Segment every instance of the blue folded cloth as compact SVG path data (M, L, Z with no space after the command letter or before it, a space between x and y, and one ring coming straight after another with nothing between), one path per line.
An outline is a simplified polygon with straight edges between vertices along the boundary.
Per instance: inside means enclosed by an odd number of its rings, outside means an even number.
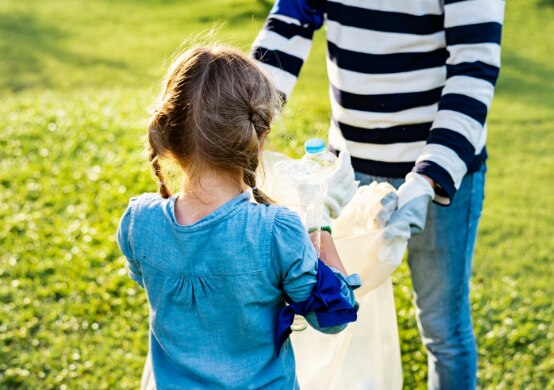
M281 347L292 331L290 327L293 323L295 314L301 315L305 317L310 316L314 313L317 319L318 329L323 331L327 328L344 325L357 320L357 313L358 305L354 298L353 290L361 286L360 278L358 274L353 274L346 277L339 272L332 269L320 260L318 260L317 279L317 283L308 299L302 302L293 302L289 297L285 296L285 300L289 304L281 310L278 317L276 330L274 339L277 355L279 354Z

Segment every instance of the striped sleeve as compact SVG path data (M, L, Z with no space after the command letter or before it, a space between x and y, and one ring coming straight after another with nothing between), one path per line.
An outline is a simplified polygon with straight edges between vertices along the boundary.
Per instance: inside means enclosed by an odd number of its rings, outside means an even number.
M426 145L417 160L414 171L431 177L437 185L435 202L446 205L450 203L473 159L483 151L486 139L485 121L491 103L500 66L500 51L501 31L504 14L505 0L445 0L444 15L444 25L447 48L449 55L447 62L447 78L439 101L438 112L434 120Z
M277 87L288 99L295 85L302 66L308 55L311 48L313 33L323 25L323 7L320 0L277 0L274 5L266 22L253 44L252 51L252 56L261 62L263 67L268 71Z

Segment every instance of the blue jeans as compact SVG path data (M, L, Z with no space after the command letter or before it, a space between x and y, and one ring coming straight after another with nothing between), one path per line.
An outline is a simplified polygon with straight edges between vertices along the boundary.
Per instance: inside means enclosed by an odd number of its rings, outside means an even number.
M469 296L469 284L478 223L481 214L484 195L485 165L479 171L465 176L450 206L446 207L431 204L428 210L426 225L423 233L410 239L408 246L408 259L414 291L414 300L419 329L424 344L428 352L428 389L474 389L476 385L477 361L477 351L471 316L471 308ZM356 178L363 186L374 180L388 182L397 188L403 183L404 179L375 177L356 172Z

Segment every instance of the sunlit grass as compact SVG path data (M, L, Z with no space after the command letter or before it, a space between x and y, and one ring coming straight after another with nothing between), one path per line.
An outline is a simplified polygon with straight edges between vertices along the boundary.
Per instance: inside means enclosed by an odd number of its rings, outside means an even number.
M212 2L182 1L57 1L25 2L9 0L0 5L0 388L137 388L147 345L147 310L145 296L126 276L123 260L114 242L115 227L130 195L156 190L141 148L147 112L165 67L183 40L224 22L218 33L224 40L246 49L260 28L271 4L265 1L231 0ZM472 297L480 358L480 382L483 388L553 388L554 345L552 287L554 240L554 155L550 149L554 142L554 67L550 61L554 48L554 10L549 1L515 1L509 2L504 40L504 65L489 123L489 155L486 199L475 260ZM273 130L269 147L295 155L301 153L302 140L311 134L325 135L330 119L324 58L324 38L321 31L291 101ZM426 358L416 329L408 269L404 264L394 277L406 388L425 388Z

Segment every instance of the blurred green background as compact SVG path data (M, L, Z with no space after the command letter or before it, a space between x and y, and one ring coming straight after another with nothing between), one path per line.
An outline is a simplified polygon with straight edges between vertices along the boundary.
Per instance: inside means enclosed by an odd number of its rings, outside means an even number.
M158 89L164 71L181 45L219 25L217 39L248 50L271 7L270 1L240 0L197 1L177 0L55 0L29 1L1 0L0 11L0 388L42 389L98 389L137 388L147 347L147 306L145 296L126 275L125 265L114 240L117 223L131 195L156 190L142 147L148 109ZM503 66L489 122L489 164L485 205L476 252L472 290L474 320L479 346L479 378L481 389L554 389L553 268L554 238L554 64L554 0L510 0L507 5L503 43ZM310 58L284 114L273 129L269 147L297 156L307 135L326 135L329 118L323 32L318 32ZM402 349L405 388L423 389L426 385L426 357L417 332L408 270L404 264L394 277Z

